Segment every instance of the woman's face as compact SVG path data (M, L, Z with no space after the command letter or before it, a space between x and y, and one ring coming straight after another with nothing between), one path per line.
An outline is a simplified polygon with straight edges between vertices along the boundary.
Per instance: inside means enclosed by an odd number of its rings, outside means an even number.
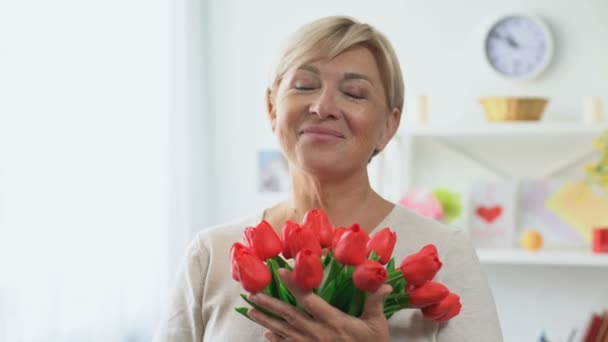
M386 102L386 96L374 55L364 46L345 51L330 61L316 61L288 72L282 80L275 94L269 94L268 109L273 131L278 136L282 150L291 164L306 171L319 174L339 176L365 168L374 150L382 150L396 131L400 114L398 109L388 109Z

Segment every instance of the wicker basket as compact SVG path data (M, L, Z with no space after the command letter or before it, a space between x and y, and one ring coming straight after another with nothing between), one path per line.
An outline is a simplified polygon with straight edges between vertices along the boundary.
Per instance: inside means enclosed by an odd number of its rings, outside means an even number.
M493 122L518 121L536 121L540 120L545 107L548 101L546 98L533 98L511 97L488 97L486 98L481 98L480 102L484 109L485 110L488 121Z

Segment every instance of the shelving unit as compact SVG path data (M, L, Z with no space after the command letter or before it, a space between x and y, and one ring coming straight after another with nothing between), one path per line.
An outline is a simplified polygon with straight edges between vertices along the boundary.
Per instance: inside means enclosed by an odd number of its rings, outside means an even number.
M592 140L608 128L608 124L586 124L575 122L517 122L513 123L487 123L463 125L405 125L404 130L399 133L397 139L401 153L401 189L410 189L415 186L430 188L438 186L447 186L458 192L466 194L470 183L476 180L508 180L561 178L565 179L582 178L581 165L594 154L592 147ZM608 267L608 256L592 254L585 250L550 250L533 253L515 249L479 250L478 254L482 263L489 265L581 266L591 266ZM457 224L466 227L467 221L462 221Z
M492 264L503 265L524 265L547 266L578 266L601 267L608 267L608 254L593 254L586 250L558 251L548 251L530 252L518 249L478 249L477 253L480 260L483 264L494 265Z

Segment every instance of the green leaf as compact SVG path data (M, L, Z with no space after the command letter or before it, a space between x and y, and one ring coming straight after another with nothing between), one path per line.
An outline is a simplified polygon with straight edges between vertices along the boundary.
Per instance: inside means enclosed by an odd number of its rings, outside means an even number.
M399 271L395 271L393 272L388 274L388 278L385 283L389 284L394 287L394 284L400 280L404 280L403 275L403 273Z
M364 302L367 296L367 292L355 288L349 305L347 311L348 314L355 317L359 317L361 314L363 310Z
M277 298L284 302L288 303L295 306L296 300L290 292L285 285L278 274L278 270L279 266L277 261L274 259L270 259L266 262L270 265L269 268L271 270L272 278L272 283L274 283L276 288L275 293L272 297Z
M344 282L341 287L336 287L336 293L331 304L335 307L348 314L348 308L352 299L355 288L353 282Z
M393 304L398 305L404 308L408 307L409 301L409 294L407 293L394 293L396 294L391 294L385 297L385 305L391 305Z
M329 283L320 290L318 294L322 299L328 303L331 303L336 292L336 287L335 280L331 280Z
M264 290L265 293L272 297L277 298L278 298L279 293L277 281L281 280L277 278L279 277L273 277L276 272L276 265L273 261L272 259L268 259L266 264L272 276L270 283L268 284Z
M387 273L390 274L395 272L395 259L393 258L391 258L387 265Z
M372 250L368 259L371 260L378 261L380 258L381 257L377 255L375 251Z
M335 258L330 251L325 257L325 261L329 263L324 269L324 277L318 289L318 293L322 293L330 281L338 282L337 275L339 274L343 267Z
M267 315L268 316L281 320L285 320L283 318L272 312L264 308L249 300L245 294L241 294L240 296L249 304L254 308L259 311Z
M250 320L256 322L253 319L248 316L248 312L249 308L245 307L236 307L235 310L236 311Z

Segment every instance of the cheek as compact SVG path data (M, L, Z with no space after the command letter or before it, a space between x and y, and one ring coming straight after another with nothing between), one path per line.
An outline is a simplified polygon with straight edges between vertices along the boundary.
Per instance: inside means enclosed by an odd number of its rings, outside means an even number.
M351 129L354 135L366 138L366 140L369 140L368 143L375 144L376 140L379 139L382 133L382 129L384 124L382 113L377 113L373 111L367 110L361 110L354 113L351 117L350 123Z

